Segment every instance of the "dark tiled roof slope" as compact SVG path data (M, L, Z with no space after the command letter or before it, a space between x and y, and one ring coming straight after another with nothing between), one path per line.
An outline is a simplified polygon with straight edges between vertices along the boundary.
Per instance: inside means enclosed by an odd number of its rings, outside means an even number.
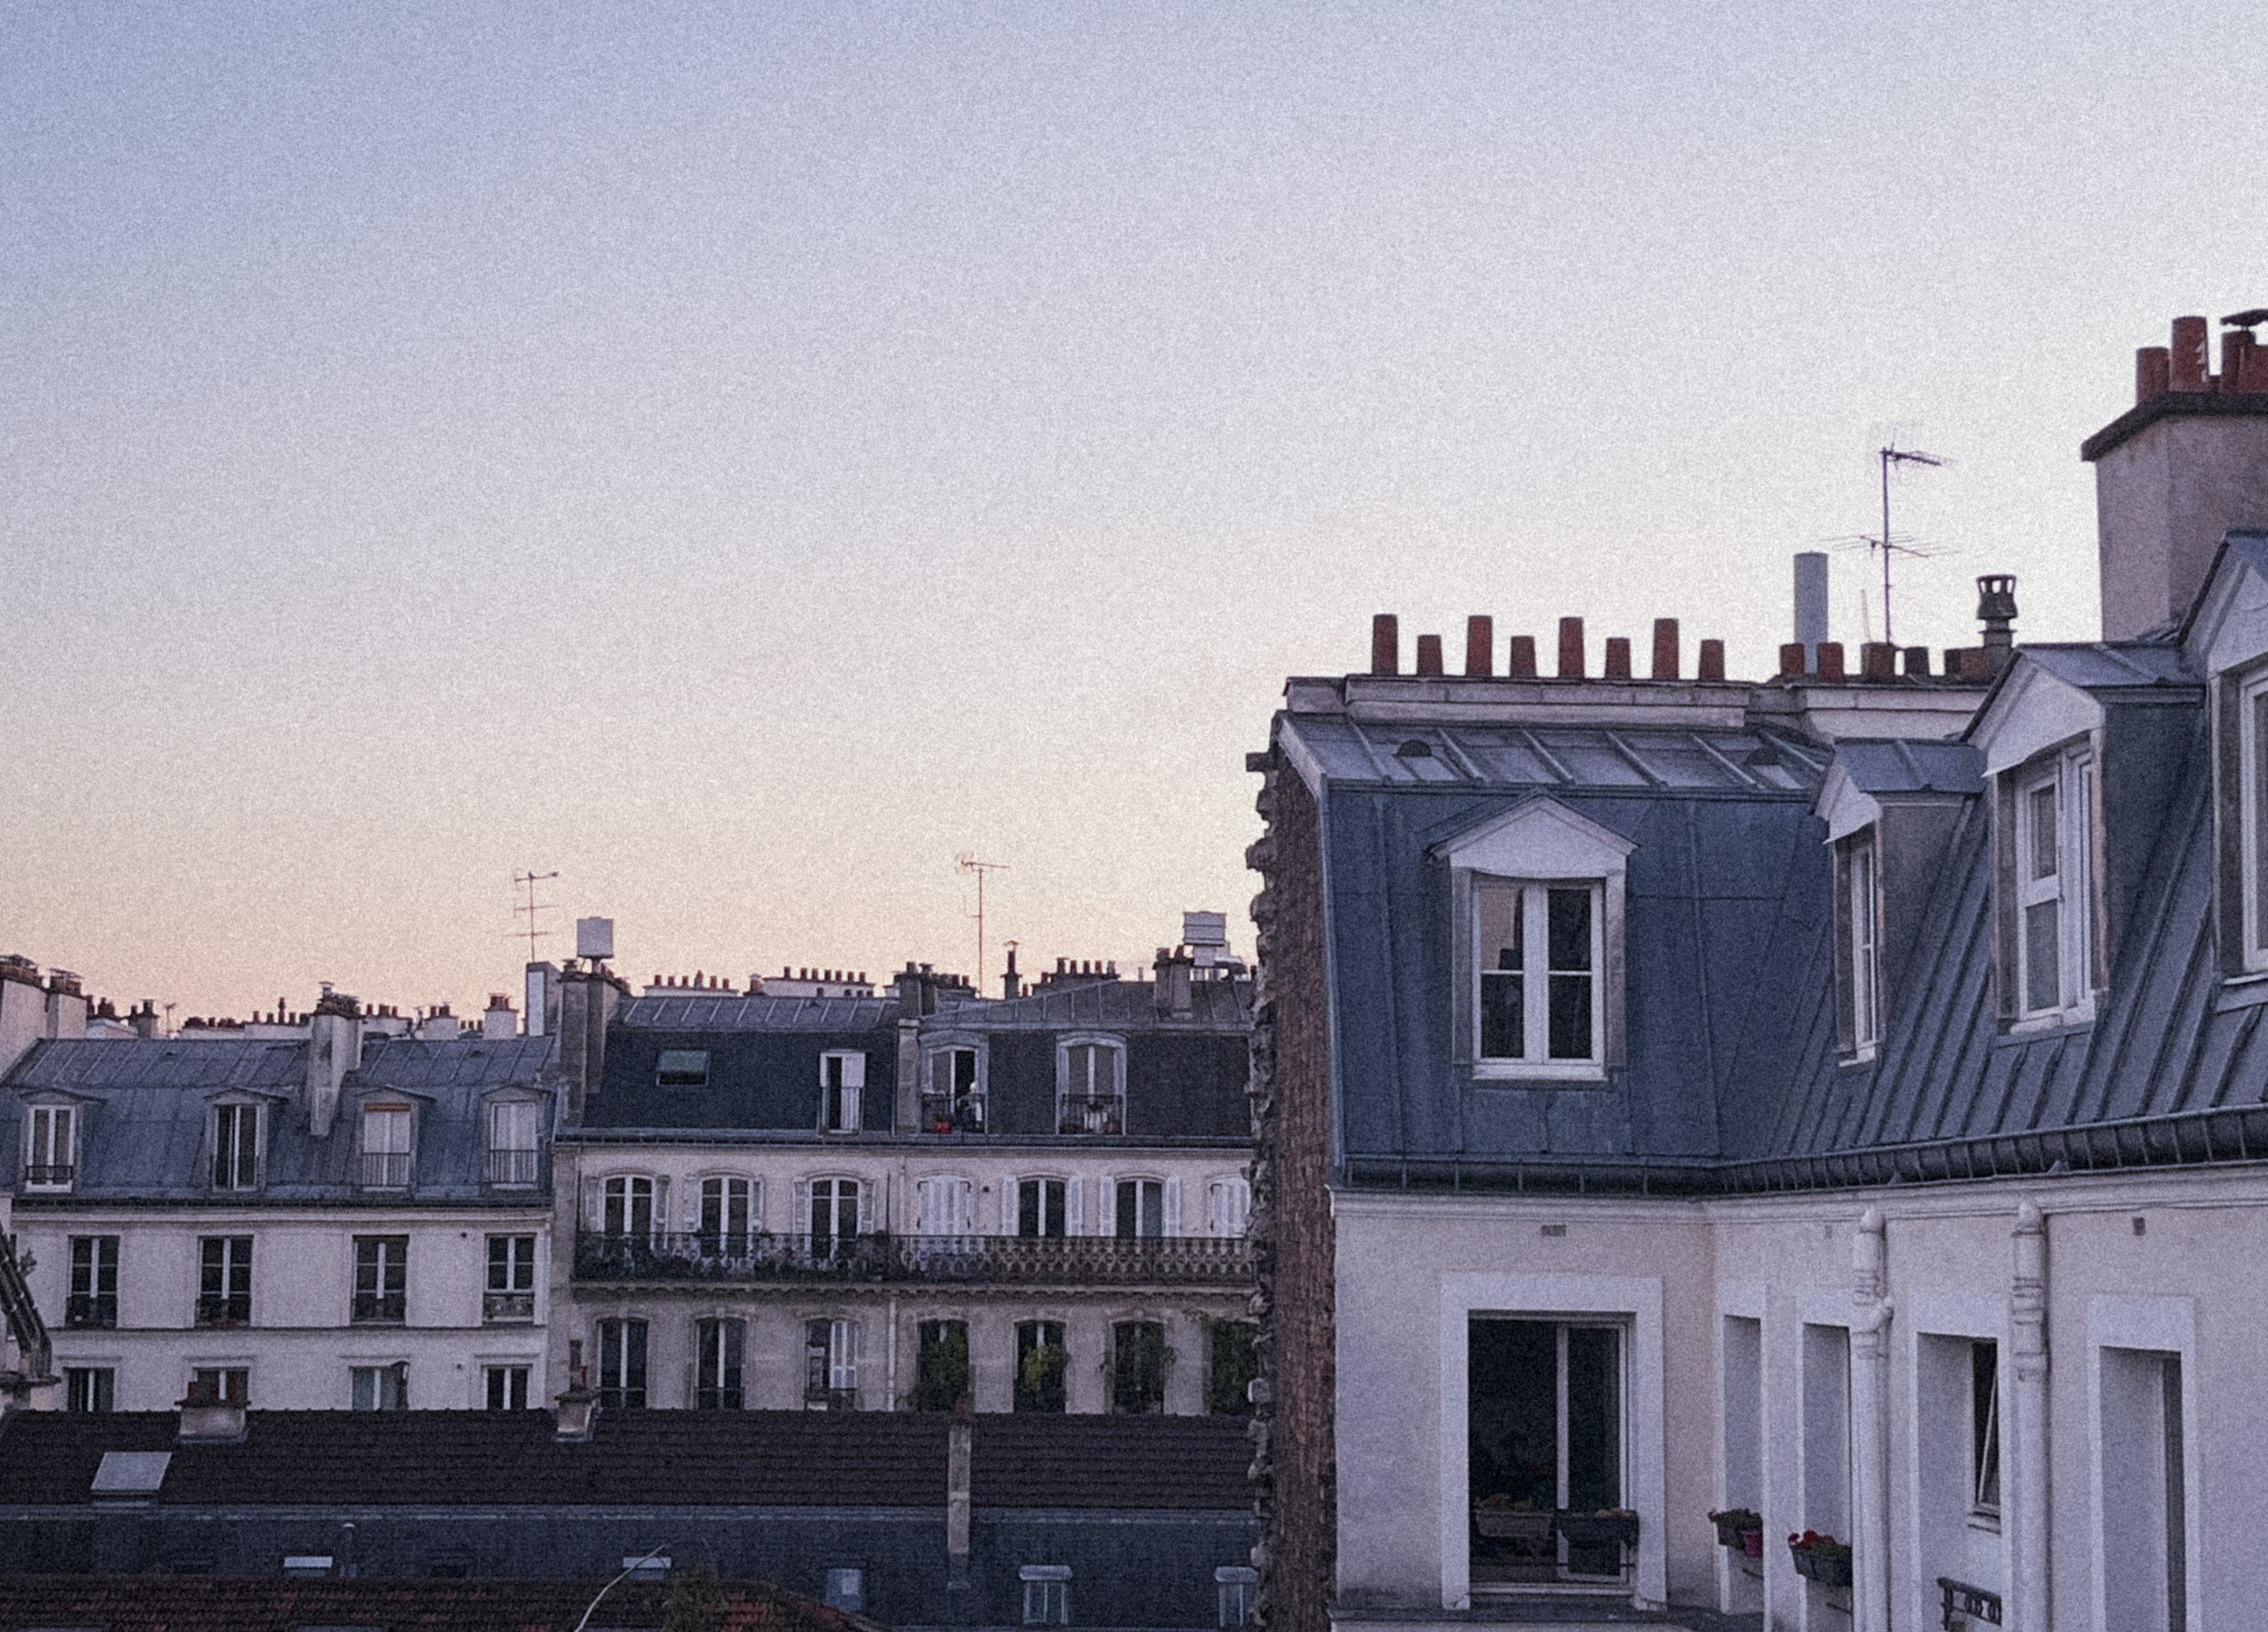
M18 1413L0 1425L0 1507L85 1504L106 1451L173 1451L156 1501L162 1505L725 1505L938 1508L945 1503L948 1422L939 1415L698 1411L601 1412L589 1443L559 1443L548 1412L252 1412L242 1444L177 1445L174 1413ZM982 1415L974 1418L972 1484L980 1504L1118 1510L1246 1508L1248 1446L1241 1418Z
M545 1581L263 1579L190 1577L0 1575L0 1632L23 1628L84 1627L111 1632L299 1632L311 1626L370 1627L389 1632L572 1632L600 1584L593 1580ZM725 1606L717 1632L778 1628L783 1632L861 1632L875 1624L761 1584L720 1584ZM590 1623L593 1632L613 1628L653 1628L661 1624L670 1589L662 1584L626 1582L610 1590Z
M73 1200L198 1201L210 1198L202 1170L210 1097L235 1090L268 1100L263 1186L243 1199L251 1203L366 1201L358 1183L357 1106L372 1092L394 1091L412 1097L418 1107L414 1188L386 1202L503 1200L525 1207L541 1193L491 1194L485 1184L485 1099L501 1088L549 1092L549 1038L436 1041L384 1038L365 1040L360 1065L342 1084L338 1115L328 1137L318 1139L309 1130L305 1097L306 1044L304 1040L132 1039L49 1040L34 1045L8 1073L4 1085L19 1092L55 1089L87 1099ZM0 1159L12 1173L21 1118L0 1117Z

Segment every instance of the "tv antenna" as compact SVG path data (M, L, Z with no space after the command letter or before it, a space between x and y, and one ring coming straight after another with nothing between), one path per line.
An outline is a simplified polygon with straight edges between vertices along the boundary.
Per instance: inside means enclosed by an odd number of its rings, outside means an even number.
M1896 448L1894 440L1879 450L1881 481L1881 532L1879 540L1868 541L1881 551L1883 643L1895 645L1891 622L1891 570L1893 555L1901 553L1924 559L1940 552L1898 540L1892 532L1890 519L1890 474L1893 466L1912 465L1940 468L1951 462L1947 459L1919 451Z
M984 894L986 874L990 871L1006 870L1008 864L979 860L973 852L961 852L956 859L959 871L976 875L978 907L976 915L977 928L976 990L981 996L984 989Z
M556 879L561 876L557 870L539 874L533 872L514 872L513 887L526 890L526 900L514 908L515 915L525 915L527 920L526 930L509 932L515 937L525 933L529 944L528 963L536 962L537 939L553 935L556 931L539 927L540 912L556 909L555 904L540 902L537 899L537 885Z

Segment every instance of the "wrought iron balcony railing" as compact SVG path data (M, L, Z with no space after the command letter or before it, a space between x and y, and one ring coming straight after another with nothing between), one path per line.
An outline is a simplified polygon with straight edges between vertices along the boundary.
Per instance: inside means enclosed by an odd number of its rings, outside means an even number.
M573 1270L577 1281L755 1283L821 1281L1000 1284L1156 1283L1242 1285L1253 1276L1252 1252L1243 1238L1169 1238L1131 1239L1102 1237L896 1236L821 1237L765 1234L724 1238L696 1232L622 1235L585 1231L577 1236Z
M351 1320L356 1323L376 1324L402 1324L406 1319L406 1294L402 1292L356 1292L352 1298Z
M371 1189L401 1189L409 1187L412 1172L412 1158L409 1152L365 1151L361 1156L361 1187Z
M1122 1095L1099 1096L1064 1095L1058 1101L1058 1134L1117 1135L1124 1130L1124 1102Z
M483 1321L490 1324L519 1324L532 1323L534 1318L534 1295L533 1291L490 1291L483 1294Z
M500 1186L533 1186L538 1181L538 1151L533 1149L494 1148L488 1152L488 1180L490 1184Z
M72 1187L76 1173L75 1164L27 1163L24 1168L24 1183L28 1187L66 1189Z
M198 1297L196 1309L196 1324L200 1326L231 1326L249 1324L250 1298L248 1293L236 1294L202 1294Z
M70 1294L67 1300L65 1326L73 1328L114 1328L117 1323L117 1298L115 1294Z
M980 1134L985 1130L984 1099L978 1095L924 1092L921 1095L919 1128L924 1131L939 1134L965 1133Z

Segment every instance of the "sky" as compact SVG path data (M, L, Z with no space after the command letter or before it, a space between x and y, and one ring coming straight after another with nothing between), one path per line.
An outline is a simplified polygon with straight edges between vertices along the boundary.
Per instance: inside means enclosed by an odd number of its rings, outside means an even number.
M1953 461L1899 480L1894 527L1941 554L1903 566L1893 606L1900 643L1973 644L1976 575L2015 572L2022 638L2095 634L2093 479L2076 446L2131 402L2134 347L2163 343L2170 318L2268 303L2257 132L2239 115L2256 11L2235 4L1581 4L213 5L158 4L0 7L0 949L81 973L94 994L205 1015L310 1005L320 981L406 1010L518 987L514 873L550 872L541 955L566 956L576 915L611 915L625 974L976 965L969 854L988 860L986 975L1014 938L1027 970L1064 956L1144 963L1189 908L1222 910L1248 955L1256 750L1286 677L1364 667L1372 613L1459 641L1467 614L1548 639L1560 614L1645 642L1654 616L1726 641L1734 675L1767 674L1788 629L1790 556L1878 527L1875 451L1890 437ZM1834 633L1856 643L1881 615L1863 553L1835 555Z

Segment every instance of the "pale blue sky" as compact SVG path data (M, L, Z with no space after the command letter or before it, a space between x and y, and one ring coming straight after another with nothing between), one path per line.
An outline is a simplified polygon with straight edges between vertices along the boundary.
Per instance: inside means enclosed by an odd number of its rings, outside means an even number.
M1977 572L2014 570L2029 636L2094 632L2092 479L2075 446L2130 400L2133 347L2162 342L2168 319L2268 301L2247 6L1092 6L0 7L0 646L14 684L0 731L0 947L83 971L104 994L239 1013L330 979L375 1000L468 1004L515 981L510 874L556 867L567 910L614 915L626 973L974 961L960 850L999 859L992 926L1037 958L1145 956L1192 906L1225 909L1248 951L1250 777L1284 675L1360 666L1373 610L1455 638L1468 612L1539 634L1580 612L1596 640L1673 614L1757 674L1786 630L1789 555L1874 525L1873 450L1890 429L1959 464L1905 483L1899 526L1961 553L1907 570L1899 636L1967 644ZM1837 633L1859 637L1859 563L1837 557Z

